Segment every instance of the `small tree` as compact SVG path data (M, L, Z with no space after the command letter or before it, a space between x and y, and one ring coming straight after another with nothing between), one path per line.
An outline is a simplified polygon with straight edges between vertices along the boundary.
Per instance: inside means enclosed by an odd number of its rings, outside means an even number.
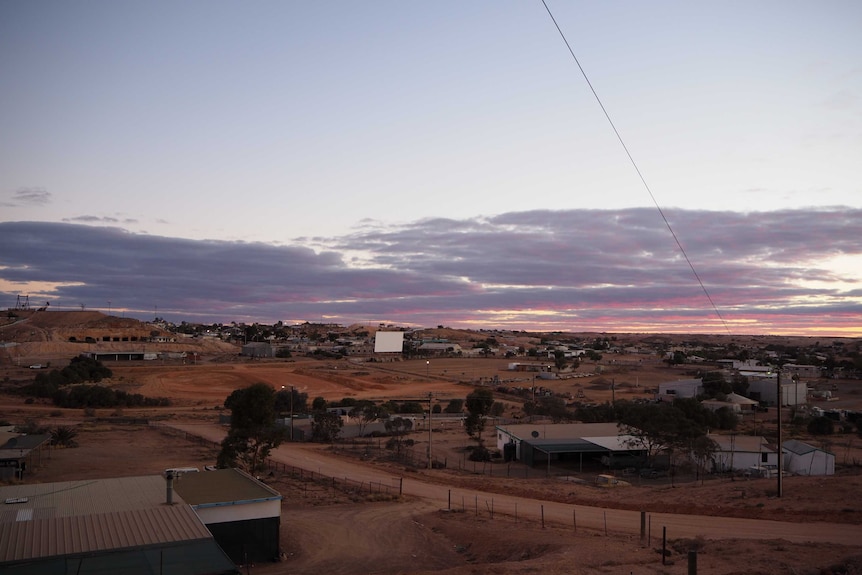
M697 466L698 475L704 474L707 470L707 466L711 462L714 455L718 449L718 445L705 434L693 440L691 450L692 456Z
M59 426L51 430L51 444L55 446L71 448L77 447L78 445L76 438L79 433L71 427L65 426Z
M236 390L225 400L224 406L231 410L231 421L229 433L222 443L222 449L218 457L218 467L239 467L252 474L261 471L270 452L284 440L285 430L275 425L275 392L272 387L264 383L257 383L248 387Z
M446 407L444 408L444 412L448 414L458 414L462 412L464 407L464 399L450 399Z
M396 447L396 451L400 456L403 437L412 429L413 423L410 419L399 417L395 417L386 420L385 425L387 432L391 433L394 441L394 446Z
M338 415L324 411L316 412L312 423L312 440L320 442L329 443L335 441L340 433L343 423L341 419Z
M467 434L477 442L479 446L483 446L482 434L488 416L494 403L494 398L492 392L486 388L478 388L467 396L466 401L466 407L468 411L468 415L465 420L465 427Z
M807 428L809 433L813 435L829 435L833 434L834 430L833 420L825 416L819 416L811 419L808 424Z
M368 425L371 423L385 419L389 417L389 412L381 406L372 403L368 403L355 408L351 411L351 415L358 418L359 436L363 436Z
M315 397L312 403L312 411L317 412L325 410L327 406L327 401L322 397Z
M554 350L554 358L555 366L558 371L563 369L569 364L565 356L565 352L561 350Z

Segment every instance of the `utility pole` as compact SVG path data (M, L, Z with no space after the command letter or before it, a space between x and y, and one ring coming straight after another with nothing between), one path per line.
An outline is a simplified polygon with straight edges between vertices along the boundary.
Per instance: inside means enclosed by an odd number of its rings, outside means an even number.
M782 497L783 493L783 478L782 455L782 399L781 376L781 368L779 367L777 375L777 434L778 462L777 497Z
M290 399L289 403L290 415L290 432L289 436L291 443L294 439L294 400L295 386L291 385L290 388ZM281 389L284 391L286 390L286 386L282 385Z
M428 470L432 469L432 400L433 396L432 392L428 392L428 405L429 403L428 415Z
M431 462L431 401L434 396L429 390L428 395L428 469L432 469Z

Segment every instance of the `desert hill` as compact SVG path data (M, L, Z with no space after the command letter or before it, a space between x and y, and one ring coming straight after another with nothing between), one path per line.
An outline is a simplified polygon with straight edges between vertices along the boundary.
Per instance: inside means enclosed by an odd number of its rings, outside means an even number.
M112 316L98 311L85 311L11 310L0 323L0 364L15 365L45 364L54 360L65 361L83 352L125 352L132 351L190 353L202 355L238 354L237 347L217 339L205 338L187 338L163 329L153 324L135 319Z

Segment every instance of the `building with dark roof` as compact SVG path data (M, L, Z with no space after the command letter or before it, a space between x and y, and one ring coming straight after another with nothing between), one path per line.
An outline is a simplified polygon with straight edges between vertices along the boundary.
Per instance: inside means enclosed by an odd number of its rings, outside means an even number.
M173 504L167 503L165 478L157 475L149 476L4 486L0 488L0 572L9 575L120 573L127 575L193 575L239 574L238 569L219 547L212 535L191 507L179 497L172 498Z
M636 460L641 464L645 453L645 448L637 437L621 432L617 423L575 423L567 424L530 423L496 426L497 447L504 455L505 460L518 460L529 466L544 465L550 470L552 462L578 467L578 471L583 471L585 462L588 467L616 467L633 465Z
M34 434L26 435L22 434L2 433L0 437L0 441L4 440L0 446L0 479L4 480L13 479L22 479L27 469L32 469L41 464L44 450L48 448L51 438L50 434Z

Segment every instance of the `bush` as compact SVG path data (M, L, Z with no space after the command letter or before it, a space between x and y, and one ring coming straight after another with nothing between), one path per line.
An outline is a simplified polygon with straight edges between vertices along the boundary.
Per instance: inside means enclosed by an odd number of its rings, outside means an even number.
M482 446L476 446L471 452L468 458L471 461L486 462L491 460L491 456L490 451L486 448Z
M834 431L833 424L833 420L825 416L819 416L811 419L808 424L807 429L810 434L815 435L831 435Z

